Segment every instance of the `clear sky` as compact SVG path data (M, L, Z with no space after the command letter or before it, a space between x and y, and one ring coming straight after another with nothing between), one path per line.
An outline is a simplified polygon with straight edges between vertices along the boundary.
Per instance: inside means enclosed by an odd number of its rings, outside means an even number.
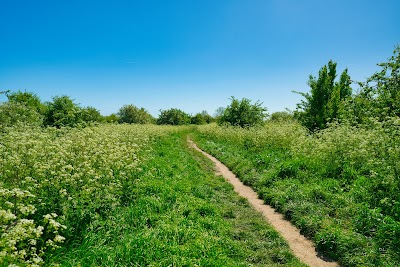
M376 63L385 61L392 53L396 44L400 44L400 0L338 0L332 1L310 0L191 0L92 1L86 0L36 1L0 0L0 90L24 90L36 93L43 101L49 101L54 95L68 95L83 106L94 106L105 115L115 112L124 104L132 104L147 109L154 117L158 115L160 109L179 108L191 114L205 110L212 114L219 106L228 106L230 96L250 98L254 101L259 100L272 112L295 108L301 97L290 91L308 91L307 81L310 74L317 75L319 69L331 59L337 62L339 72L347 67L352 79L362 81L377 70ZM0 95L0 102L6 98Z

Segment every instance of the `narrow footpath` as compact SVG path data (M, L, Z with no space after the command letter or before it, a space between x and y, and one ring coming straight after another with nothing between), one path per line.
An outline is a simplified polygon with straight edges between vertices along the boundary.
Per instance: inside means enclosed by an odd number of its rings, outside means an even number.
M210 159L215 165L217 175L221 175L230 183L234 186L234 190L242 197L247 199L252 206L263 215L263 216L281 235L288 243L295 256L296 256L303 262L312 267L338 267L339 265L335 262L331 261L319 256L312 242L301 234L299 230L288 221L284 219L283 215L275 211L271 206L264 204L262 200L258 198L257 193L251 188L245 185L223 164L214 157L198 148L196 144L192 140L188 139L189 146L200 152Z

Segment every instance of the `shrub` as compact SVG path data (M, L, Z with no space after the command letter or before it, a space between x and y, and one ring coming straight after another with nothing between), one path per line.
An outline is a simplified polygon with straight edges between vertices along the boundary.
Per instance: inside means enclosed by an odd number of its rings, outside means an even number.
M190 115L179 109L171 108L173 109L165 110L160 110L160 114L156 124L158 124L163 125L161 124L177 125L181 125L190 124L191 120Z
M117 114L119 118L118 121L121 123L142 124L149 124L154 122L154 118L143 108L139 108L131 104L129 105L124 105L124 106L120 108L119 112Z
M68 126L72 127L76 126L83 121L81 116L81 112L80 107L76 104L67 96L53 96L53 101L48 103L48 107L46 117L46 125L58 127Z
M245 127L249 127L262 124L267 116L267 109L261 106L263 104L258 101L252 105L251 100L244 98L242 100L238 100L233 97L231 99L231 104L224 110L223 114L219 117L218 122L220 124L227 124L235 126Z

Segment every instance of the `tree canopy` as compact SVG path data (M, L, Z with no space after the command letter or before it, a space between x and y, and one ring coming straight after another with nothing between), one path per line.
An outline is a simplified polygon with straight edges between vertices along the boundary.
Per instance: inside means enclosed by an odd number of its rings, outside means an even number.
M143 108L139 108L131 104L129 105L124 105L124 106L120 108L119 112L117 114L119 118L119 122L121 123L142 124L149 124L154 122L154 119L148 111Z
M252 104L250 99L244 98L241 100L236 99L232 95L231 100L231 104L225 108L221 116L219 116L218 121L219 124L228 124L233 126L248 127L258 125L263 123L265 118L268 116L266 108L262 107L262 103L258 101Z
M343 101L352 94L352 88L350 87L351 81L347 68L343 71L338 81L335 81L337 74L336 68L338 64L330 60L327 65L326 65L321 68L317 77L310 75L308 83L311 89L310 93L303 93L294 91L295 93L299 93L305 98L298 106L294 114L297 119L306 127L311 130L323 129L326 128L328 122L332 121L338 117L343 107Z

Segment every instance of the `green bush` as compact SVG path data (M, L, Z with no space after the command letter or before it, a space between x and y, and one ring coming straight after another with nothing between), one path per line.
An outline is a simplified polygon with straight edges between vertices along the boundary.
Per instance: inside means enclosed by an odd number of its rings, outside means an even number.
M0 104L0 129L3 128L19 124L42 126L44 117L37 110L33 108L17 102L6 102Z
M263 104L258 101L252 105L251 100L244 98L242 100L238 100L233 97L231 99L231 104L225 109L223 113L218 119L218 124L226 124L234 126L246 127L250 127L262 124L267 116L267 109L261 106Z
M162 125L164 124L169 125L183 125L190 124L191 120L191 119L190 115L179 109L173 108L172 109L166 110L160 110L160 114L158 119L157 120L157 124Z
M131 104L132 105L126 105L122 106L117 114L117 115L119 119L117 120L121 123L142 124L149 124L154 122L154 118L143 108L139 108Z

